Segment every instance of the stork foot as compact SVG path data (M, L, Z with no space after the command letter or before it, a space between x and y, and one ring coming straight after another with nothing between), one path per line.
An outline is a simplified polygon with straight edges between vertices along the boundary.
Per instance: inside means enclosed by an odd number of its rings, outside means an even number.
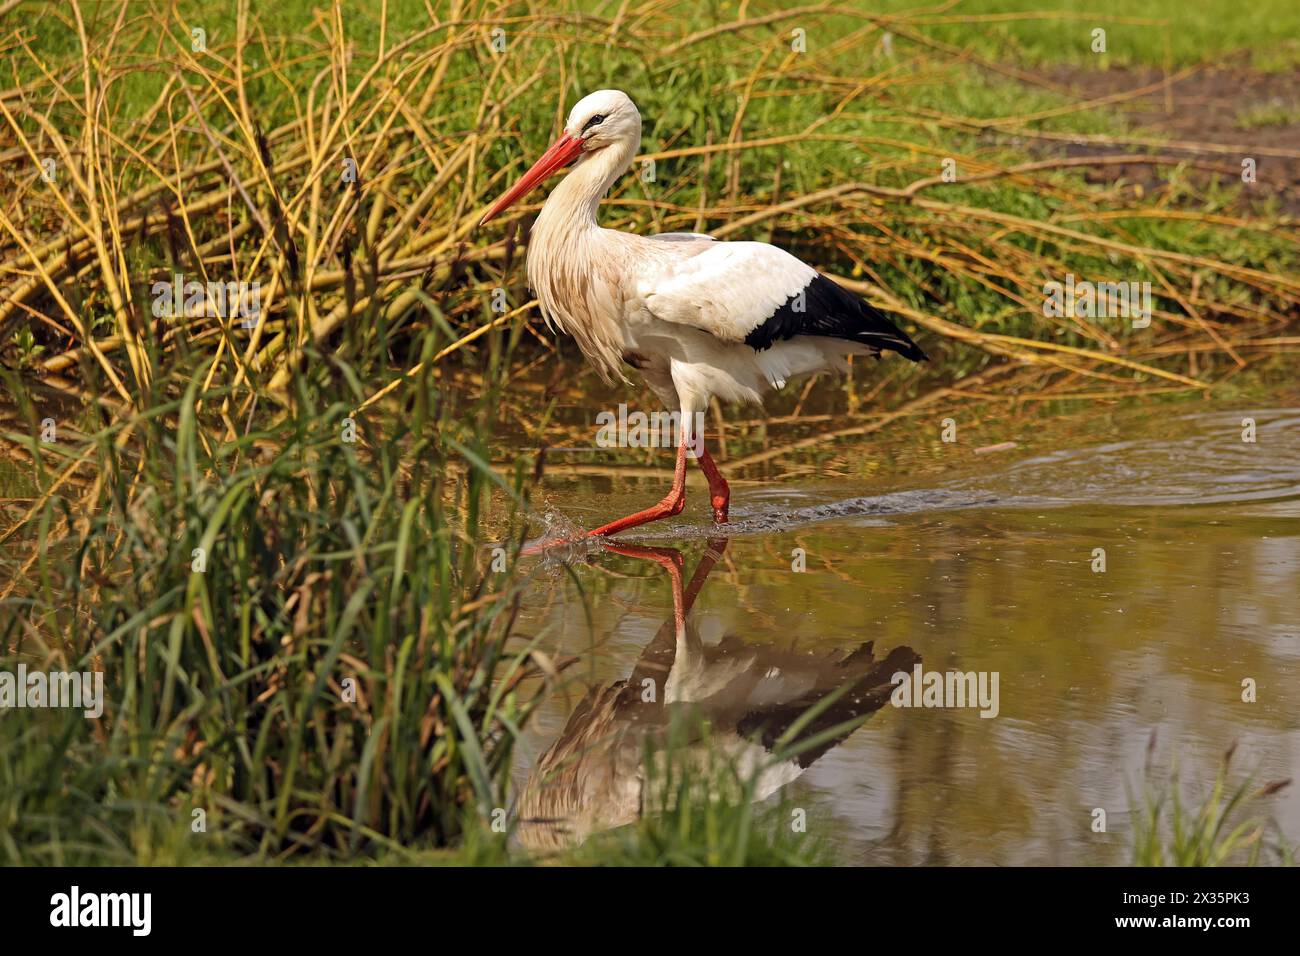
M675 516L681 513L685 504L685 488L674 488L667 497L651 507L608 523L587 533L586 537L613 535L625 530L667 517Z
M655 505L578 535L549 540L538 541L524 547L520 553L525 556L532 556L549 550L583 542L595 537L606 538L625 530L645 524L655 520L680 514L684 508L685 502L684 489L668 496Z
M524 549L522 554L534 554L547 549L596 537L608 537L631 528L664 518L680 514L685 507L685 482L687 454L686 436L683 432L683 438L678 447L673 480L669 493L659 502L651 507L605 524L578 537L534 544Z

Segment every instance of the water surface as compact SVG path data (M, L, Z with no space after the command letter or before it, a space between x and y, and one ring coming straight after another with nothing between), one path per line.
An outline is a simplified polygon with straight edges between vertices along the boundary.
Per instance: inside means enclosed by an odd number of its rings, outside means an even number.
M1225 751L1236 743L1234 765L1268 780L1293 776L1300 760L1300 408L1165 407L1015 423L982 422L979 439L1012 438L1017 447L976 455L973 441L943 443L925 422L866 440L814 446L786 468L733 484L732 520L720 549L702 485L690 485L686 513L626 539L681 554L687 583L701 560L718 558L691 605L676 656L714 682L698 696L720 711L747 693L751 711L777 714L780 694L815 699L812 672L855 654L916 654L926 669L999 674L998 716L982 719L977 709L877 707L863 726L776 787L808 811L809 828L832 836L850 862L877 864L1117 864L1128 861L1130 791L1140 790L1149 758L1162 782L1176 760L1189 797L1208 789ZM676 633L669 572L641 556L604 552L572 565L572 576L540 568L520 624L521 633L543 635L548 650L577 656L570 695L553 701L534 728L517 770L520 781L566 726L585 693L644 673L652 658L671 671ZM587 527L658 500L667 471L637 480L580 472L547 478L546 508ZM1291 787L1267 805L1285 839L1300 843L1300 795ZM1107 812L1107 833L1092 832L1094 808ZM1242 441L1244 418L1255 421L1255 442ZM789 683L808 677L804 688L777 687L772 671ZM1254 703L1241 699L1247 678L1257 687Z

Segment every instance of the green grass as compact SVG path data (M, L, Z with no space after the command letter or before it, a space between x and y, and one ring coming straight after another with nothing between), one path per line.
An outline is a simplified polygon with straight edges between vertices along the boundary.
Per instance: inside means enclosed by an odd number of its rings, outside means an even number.
M827 836L825 810L805 801L799 807L792 787L786 787L763 800L759 788L765 766L776 767L819 741L812 736L795 742L797 727L765 757L767 764L747 770L740 769L734 757L719 748L707 722L695 716L676 713L661 733L644 738L640 784L642 811L633 823L591 834L579 845L565 844L562 838L541 861L580 865L649 866L758 866L829 865L838 861L833 841ZM813 706L803 718L810 721L819 707ZM826 733L829 737L846 729L841 725ZM851 723L858 727L866 718L859 718Z
M155 393L138 415L57 446L62 456L90 455L100 477L87 518L58 549L43 548L28 585L0 605L0 669L101 670L108 706L98 722L66 709L15 710L0 720L0 858L9 864L158 863L226 855L343 857L384 847L455 845L469 816L487 817L507 800L501 786L516 727L525 723L538 696L515 689L535 669L526 644L509 641L518 582L493 570L480 517L491 488L523 504L523 473L504 481L482 459L496 385L476 399L448 394L427 377L412 384L407 414L399 419L350 418L361 387L356 370L332 356L315 355L296 382L288 409L232 436L212 414L225 390L200 387L207 361L158 361ZM54 495L33 524L43 538L70 512L68 499ZM509 342L503 339L488 380L499 384ZM430 352L439 338L430 332L418 340ZM195 810L207 816L205 830L194 832ZM506 524L506 547L519 532Z
M1130 804L1135 806L1132 834L1132 862L1134 866L1159 867L1173 866L1194 867L1270 863L1291 866L1296 864L1295 848L1288 845L1261 814L1263 802L1289 784L1287 780L1257 786L1252 775L1231 772L1232 749L1224 757L1211 788L1197 804L1187 805L1182 791L1176 766L1162 783L1153 783L1149 770L1136 801L1130 793Z
M1238 115L1237 124L1243 129L1249 130L1282 126L1300 123L1300 106L1278 102L1273 102L1252 107L1243 111Z
M1148 0L1140 5L1120 0L964 0L929 19L1046 13L1044 18L1026 18L1000 22L974 19L965 23L931 23L920 27L935 38L971 49L988 58L1008 63L1039 66L1065 63L1103 69L1113 66L1180 67L1196 64L1216 65L1237 58L1258 69L1277 72L1300 66L1300 11L1295 4L1277 0L1245 5L1228 0ZM919 9L914 0L886 0L875 7L883 12L901 14ZM1097 28L1106 30L1106 53L1094 53L1092 31Z
M1244 6L1231 0L1151 0L1136 7L1126 0L964 0L941 11L919 0L882 0L858 6L862 13L896 16L938 40L972 49L987 57L1015 65L1072 63L1105 67L1111 65L1162 67L1168 57L1173 66L1219 63L1226 58L1241 57L1258 69L1279 70L1300 65L1300 10L1285 0L1265 0ZM255 5L257 19L268 35L290 42L327 16L329 6L321 0L286 0ZM204 26L210 43L221 43L235 33L233 11L186 0L178 4L187 27ZM347 35L363 49L377 48L380 35L378 6L347 8ZM390 41L424 27L429 22L421 4L390 4L387 36ZM720 21L736 17L734 4L715 3L707 13L696 5L683 3L675 11L686 19L702 22L710 13ZM581 0L573 7L594 16L613 17L621 5L613 0ZM767 0L746 5L747 16L756 17L789 7ZM1107 53L1094 53L1092 30L1099 27L1107 30ZM86 3L87 19L110 17L111 6ZM495 8L503 21L527 8L520 4L501 4ZM797 16L788 21L791 29L803 22Z

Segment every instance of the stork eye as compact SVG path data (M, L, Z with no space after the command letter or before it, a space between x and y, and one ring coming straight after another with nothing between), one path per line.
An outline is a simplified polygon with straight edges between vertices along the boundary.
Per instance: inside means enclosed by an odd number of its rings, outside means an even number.
M602 114L595 114L585 123L582 129L584 133L589 129L603 122L607 118Z

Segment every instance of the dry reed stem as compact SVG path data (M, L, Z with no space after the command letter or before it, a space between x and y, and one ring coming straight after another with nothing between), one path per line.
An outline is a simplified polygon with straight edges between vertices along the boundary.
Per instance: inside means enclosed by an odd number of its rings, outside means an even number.
M865 22L830 47L833 54L886 29L912 44L913 69L970 65L1035 82L1040 80L939 43L917 29L927 23L1070 17L1037 13L969 17L921 12L886 17L821 3L720 23L669 37L660 28L661 3L623 4L608 18L541 12L501 18L482 4L462 3L403 38L392 37L383 7L380 49L363 62L344 63L350 43L341 4L331 4L317 37L295 59L316 69L313 83L291 91L297 117L262 136L249 82L282 69L279 61L250 71L246 50L273 51L240 0L234 44L201 56L189 51L182 23L168 21L162 92L129 134L109 109L109 87L95 91L92 66L126 36L126 3L97 49L74 9L80 57L72 67L47 67L20 36L3 54L37 64L38 79L0 97L14 149L0 150L0 165L32 164L52 151L66 169L72 189L23 191L60 211L65 224L54 236L29 231L18 196L0 198L1 334L20 321L44 321L75 339L39 363L46 372L68 372L89 355L128 404L152 376L128 262L134 245L173 234L202 277L267 278L264 309L247 340L187 319L162 339L213 349L205 386L231 385L219 411L225 421L288 385L309 342L324 344L376 316L399 317L415 303L415 288L447 291L446 314L465 333L436 360L461 352L504 319L482 325L474 318L483 290L511 283L518 261L513 236L493 239L473 233L476 215L510 170L484 168L486 151L515 137L508 119L547 75L548 63L522 69L500 56L484 64L471 129L443 129L437 112L457 58L479 56L487 29L504 23L517 43L545 43L580 24L667 64L723 35L763 33L795 17L850 16ZM1033 313L1037 277L1066 272L1070 255L1120 255L1151 270L1169 307L1156 310L1163 330L1122 357L1118 338L1095 322L1048 320L1043 327L1067 330L1096 349L987 331L977 318L906 309L901 301L875 298L955 344L1128 388L1130 372L1201 390L1213 383L1212 365L1187 375L1162 366L1178 355L1222 356L1240 368L1250 353L1290 348L1284 330L1300 299L1300 281L1231 263L1126 240L1124 219L1152 218L1261 232L1279 226L1259 219L1153 206L1095 210L1097 192L1057 178L1065 170L1147 164L1229 173L1227 166L1170 151L1228 155L1238 148L1191 142L1160 143L1140 137L1068 137L1073 140L1159 151L1003 164L980 154L962 155L962 203L939 198L951 185L929 172L941 151L927 141L841 133L836 124L853 123L855 105L916 78L893 63L860 76L836 74L833 55L815 71L747 42L727 56L743 67L725 89L739 104L718 137L679 145L685 126L637 159L694 165L650 200L618 194L606 205L615 226L696 229L727 239L791 226L815 230L880 288L882 260L936 296L944 272L1006 297L1007 315ZM744 189L742 159L820 143L886 151L856 181L769 201ZM747 137L759 97L800 93L800 84L828 83L830 106L797 130ZM1063 136L1029 127L1031 121L1152 93L1154 85L1018 117L982 120L918 110L908 122L1053 139ZM1051 197L1061 208L1046 222L974 205L970 188L1004 182ZM113 315L113 335L95 334L65 290L72 281L103 294ZM360 179L353 190L332 188L342 158L355 158ZM711 196L706 184L715 156L725 164L724 188ZM1004 240L1012 233L1050 244L1056 251L1034 251ZM1207 276L1235 284L1250 297L1226 296ZM143 182L118 185L126 164L143 171ZM771 194L781 196L780 162L773 164ZM699 193L688 205L672 200L690 185ZM1252 155L1298 156L1295 151L1252 149ZM126 355L126 376L108 356ZM398 378L362 405L392 392ZM420 161L433 172L416 179Z

